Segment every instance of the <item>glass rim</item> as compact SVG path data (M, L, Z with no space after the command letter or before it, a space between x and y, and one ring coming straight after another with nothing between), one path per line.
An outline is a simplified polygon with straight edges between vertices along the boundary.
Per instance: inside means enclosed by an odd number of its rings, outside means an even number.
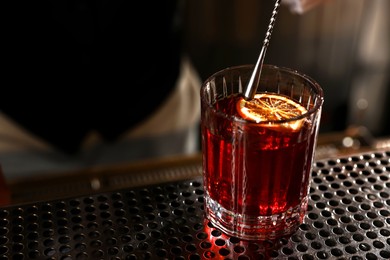
M269 64L263 64L263 68L265 67L273 70L277 70L286 72L290 74L298 76L303 79L310 84L310 86L318 96L318 101L314 103L313 107L303 114L291 118L278 120L268 120L257 122L245 119L235 115L229 115L216 109L213 105L205 101L204 98L206 87L211 81L214 78L225 73L227 71L242 69L252 68L255 66L252 64L243 64L245 65L240 65L228 67L218 71L213 74L207 78L201 86L201 103L205 102L209 108L213 110L216 114L222 116L226 118L231 118L237 121L259 125L270 124L281 124L299 120L306 118L320 110L322 106L324 101L324 97L323 90L319 83L309 76L297 70L291 68ZM273 91L268 93L274 93Z

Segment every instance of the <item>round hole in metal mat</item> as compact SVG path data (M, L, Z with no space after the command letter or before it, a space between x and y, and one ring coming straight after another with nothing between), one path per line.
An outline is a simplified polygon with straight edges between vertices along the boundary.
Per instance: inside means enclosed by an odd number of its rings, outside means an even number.
M318 161L313 167L313 177L310 190L308 212L303 223L292 236L273 241L244 241L234 237L228 237L204 220L202 179L198 178L191 180L77 198L37 203L0 209L0 251L1 259L185 259L362 259L390 259L390 180L390 152L383 153L363 154L344 158Z

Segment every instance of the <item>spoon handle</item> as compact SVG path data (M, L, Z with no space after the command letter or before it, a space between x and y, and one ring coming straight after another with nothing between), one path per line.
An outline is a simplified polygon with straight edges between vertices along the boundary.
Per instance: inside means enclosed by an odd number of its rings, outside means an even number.
M276 0L272 14L265 37L261 51L255 66L253 72L247 85L244 94L244 98L247 100L253 99L254 96L256 92L259 82L261 74L262 67L264 60L267 48L269 44L274 25L275 25L276 18L280 5L281 0Z

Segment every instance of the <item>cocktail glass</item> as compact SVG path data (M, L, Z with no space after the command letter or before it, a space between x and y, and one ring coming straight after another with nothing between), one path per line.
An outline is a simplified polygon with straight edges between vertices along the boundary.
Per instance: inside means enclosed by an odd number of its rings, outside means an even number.
M201 118L203 175L205 195L205 217L217 228L228 235L250 240L274 239L292 234L302 222L307 209L310 178L318 132L323 101L323 92L319 84L309 77L292 69L264 64L259 86L256 93L270 97L283 97L272 101L267 105L278 107L283 106L295 108L294 104L306 111L289 119L257 121L244 119L238 111L243 101L242 94L253 69L251 64L223 69L210 77L203 83L201 90ZM266 111L272 111L272 107Z

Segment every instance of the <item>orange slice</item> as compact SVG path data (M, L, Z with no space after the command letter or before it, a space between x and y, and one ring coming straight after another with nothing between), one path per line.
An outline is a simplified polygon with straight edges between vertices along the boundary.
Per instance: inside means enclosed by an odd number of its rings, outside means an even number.
M237 103L237 108L239 115L243 118L257 123L266 122L265 126L271 128L276 128L276 130L285 130L298 131L301 127L303 125L304 119L293 120L281 123L275 121L291 119L307 113L307 109L298 103L287 97L278 94L264 93L262 94L256 94L253 99L248 101L241 97Z

